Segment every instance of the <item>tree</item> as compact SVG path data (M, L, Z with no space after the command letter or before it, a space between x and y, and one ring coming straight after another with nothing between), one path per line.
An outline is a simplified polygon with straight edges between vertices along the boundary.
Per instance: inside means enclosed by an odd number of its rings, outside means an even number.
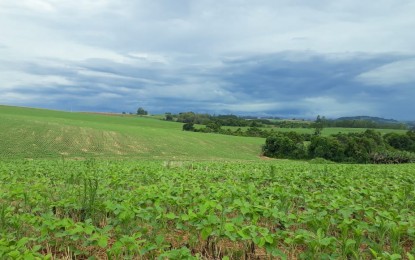
M316 136L320 136L324 126L324 122L325 118L321 118L320 115L318 115L313 125L315 129L314 135Z
M185 123L182 128L183 131L193 131L195 130L194 125L193 123Z
M221 128L221 127L220 123L214 121L210 121L206 126L207 132L212 132L216 133L220 132Z
M137 111L137 115L148 115L148 110L147 112L144 108L140 107L139 107Z
M333 161L339 162L343 160L344 160L344 150L345 150L342 144L334 137L326 137L317 136L313 137L309 146L309 154L311 158L315 158L318 157Z
M281 133L277 133L266 138L266 142L263 148L264 155L266 156L278 158L282 158L301 159L306 158L307 154L303 142L297 142L289 137L285 134Z
M173 121L173 115L171 113L167 112L165 115L165 120L168 121Z
M414 147L415 147L415 143L411 138L411 136L408 130L408 133L404 135L396 133L389 133L384 136L385 141L391 146L396 149L415 152Z

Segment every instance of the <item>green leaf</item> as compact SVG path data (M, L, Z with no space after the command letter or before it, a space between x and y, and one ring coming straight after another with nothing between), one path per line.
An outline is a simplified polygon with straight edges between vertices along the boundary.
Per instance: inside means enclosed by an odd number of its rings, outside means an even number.
M9 252L7 255L14 259L16 259L20 256L20 252L16 250L12 250L14 251Z
M326 237L328 238L324 238L320 240L320 244L326 246L330 245L333 240L333 238Z
M172 220L176 218L176 215L173 213L171 212L165 215L167 219L168 219Z
M181 218L183 221L188 221L190 219L188 215L184 214L183 215L182 213Z
M278 257L285 260L287 259L287 255L279 249L277 248L273 245L266 245L265 247L267 252L271 254L273 255L271 256Z
M29 239L30 238L24 237L18 241L16 246L18 247L16 248L20 248L24 246L29 240Z
M352 239L347 239L346 243L345 244L346 247L350 247L352 245L356 244L356 241Z
M202 239L205 240L210 236L212 232L212 228L210 227L204 227L201 232Z
M391 256L390 254L390 259L393 260L402 259L401 255L399 254L392 254Z
M273 237L270 235L268 235L264 237L266 242L270 244L272 244L274 241Z
M225 223L224 227L226 231L227 231L231 232L235 230L234 224L232 223Z
M104 248L106 248L108 243L108 241L107 237L103 236L101 236L98 240L97 242L99 247Z

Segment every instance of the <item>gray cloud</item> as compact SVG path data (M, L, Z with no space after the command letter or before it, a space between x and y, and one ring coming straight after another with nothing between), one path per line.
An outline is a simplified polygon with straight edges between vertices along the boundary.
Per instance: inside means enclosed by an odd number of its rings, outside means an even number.
M291 1L285 0L273 1L261 0L253 3L240 0L218 1L205 0L197 1L138 1L82 0L78 1L26 0L3 0L0 4L0 92L0 103L39 106L48 108L103 111L133 111L140 105L155 113L170 111L175 112L186 110L221 113L262 114L302 117L313 117L317 114L336 116L364 114L410 119L415 79L412 74L415 64L415 36L412 32L415 22L415 2L407 0L392 1L380 0L375 5L358 1Z

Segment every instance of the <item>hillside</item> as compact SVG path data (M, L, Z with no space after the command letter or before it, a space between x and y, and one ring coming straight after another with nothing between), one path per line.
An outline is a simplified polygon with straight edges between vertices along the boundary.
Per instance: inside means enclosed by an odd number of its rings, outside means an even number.
M39 109L4 106L0 106L0 158L47 158L64 156L69 157L89 157L93 156L108 157L127 157L147 159L196 159L200 160L231 159L258 159L264 139L259 138L249 138L211 134L205 134L186 132L182 131L181 124L142 117L120 116L110 116L95 114L65 112Z
M370 121L378 123L390 123L394 124L395 123L399 123L399 121L392 119L387 119L379 117L365 116L355 116L351 117L342 117L335 119L339 121L344 120L363 120Z

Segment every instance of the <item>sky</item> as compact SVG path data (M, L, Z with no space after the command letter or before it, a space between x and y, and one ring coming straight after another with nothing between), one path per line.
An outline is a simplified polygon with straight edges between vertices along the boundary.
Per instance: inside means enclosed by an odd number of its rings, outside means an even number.
M313 118L320 114L330 118L362 115L377 116L402 120L415 120L415 0L380 0L376 1L346 0L331 1L327 0L145 0L0 0L0 104L36 107L72 111L135 112L139 106L154 114L190 111L204 113Z

